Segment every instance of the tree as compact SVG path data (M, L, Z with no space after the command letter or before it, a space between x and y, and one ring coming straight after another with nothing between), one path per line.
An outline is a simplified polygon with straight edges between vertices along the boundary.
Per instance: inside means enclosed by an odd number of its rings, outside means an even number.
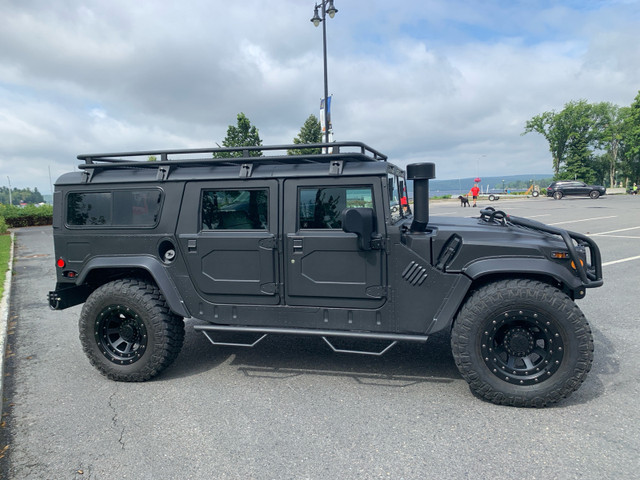
M259 135L258 129L254 126L252 126L250 121L242 111L237 116L237 126L229 125L226 136L222 143L223 147L262 146L262 141ZM213 154L214 158L224 158L239 157L243 156L242 152L217 152ZM258 150L249 152L249 156L261 156L262 152Z
M625 176L633 182L640 182L640 91L634 101L625 113L622 128L623 147L622 162L622 169Z
M311 114L304 123L297 137L293 138L293 143L297 145L301 144L318 143L322 143L322 133L320 121L315 115ZM288 155L302 155L321 154L321 148L301 148L303 149L288 150Z
M11 195L9 195L9 189L6 187L0 187L0 204L9 204L9 199L11 198L13 204L17 205L23 202L30 204L42 203L44 200L41 194L35 186L34 191L29 188L22 189L14 188L11 189Z
M570 130L564 121L563 117L553 111L543 113L534 117L526 122L524 134L534 132L543 135L549 144L549 150L552 156L553 171L556 176L559 174L560 164L564 161Z
M629 113L629 109L612 104L608 102L602 102L593 106L600 124L595 127L599 130L597 144L598 148L606 152L604 156L607 161L607 174L609 182L609 186L614 186L617 172L620 166L620 157L623 139L624 124L625 120Z
M555 180L580 178L585 181L593 181L596 175L593 165L592 147L597 143L596 126L602 123L595 108L584 100L572 101L566 104L561 112L545 112L527 121L523 134L531 132L540 133L547 139L552 156L554 175Z
M600 122L594 107L585 100L568 102L560 114L562 121L569 133L567 140L567 146L565 160L559 171L558 179L580 179L588 183L594 182L596 176L593 161L591 146L597 142L597 126Z

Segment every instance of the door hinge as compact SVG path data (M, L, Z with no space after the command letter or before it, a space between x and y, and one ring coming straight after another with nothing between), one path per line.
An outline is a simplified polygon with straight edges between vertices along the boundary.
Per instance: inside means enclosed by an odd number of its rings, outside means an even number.
M376 298L382 298L386 296L387 291L387 287L383 286L371 286L366 288L366 293L367 297Z
M278 293L278 285L275 283L266 283L260 285L260 292L267 295L274 295Z
M266 238L259 240L259 246L260 248L269 249L276 249L277 247L277 243L278 243L275 237L268 237L270 238Z
M384 250L385 246L385 244L383 236L379 234L375 235L372 235L372 238L370 244L372 250Z

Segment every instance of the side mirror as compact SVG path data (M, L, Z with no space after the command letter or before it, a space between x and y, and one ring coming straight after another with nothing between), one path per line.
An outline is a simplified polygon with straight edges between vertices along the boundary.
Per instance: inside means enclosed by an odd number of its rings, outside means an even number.
M348 233L356 233L358 237L359 248L363 250L372 250L372 241L375 230L375 215L372 208L347 208L342 213L342 230Z

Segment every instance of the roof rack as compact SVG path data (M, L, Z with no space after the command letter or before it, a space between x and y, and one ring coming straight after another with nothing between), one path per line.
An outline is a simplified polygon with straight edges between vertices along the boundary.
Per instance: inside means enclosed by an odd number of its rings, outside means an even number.
M200 165L213 163L227 165L262 163L273 164L316 163L327 163L337 161L348 161L363 162L386 161L387 156L361 142L336 142L328 144L324 143L259 146L191 149L157 150L128 152L78 155L77 158L86 162L78 167L81 169L110 168L157 168L162 165L167 166L181 166ZM329 149L330 153L305 154L302 150L319 148L321 152ZM301 153L289 155L287 151L301 151ZM210 157L194 157L209 153ZM156 161L148 161L150 157L155 157Z

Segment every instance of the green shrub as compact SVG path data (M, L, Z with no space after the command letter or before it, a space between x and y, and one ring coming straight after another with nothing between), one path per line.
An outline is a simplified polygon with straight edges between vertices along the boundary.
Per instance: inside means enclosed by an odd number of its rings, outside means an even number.
M7 226L12 228L19 227L52 225L53 207L49 205L38 206L34 205L28 205L24 207L20 207L11 205L0 205L0 217L4 217L5 222Z
M0 216L0 235L4 234L6 233L8 228L5 220L3 216Z

